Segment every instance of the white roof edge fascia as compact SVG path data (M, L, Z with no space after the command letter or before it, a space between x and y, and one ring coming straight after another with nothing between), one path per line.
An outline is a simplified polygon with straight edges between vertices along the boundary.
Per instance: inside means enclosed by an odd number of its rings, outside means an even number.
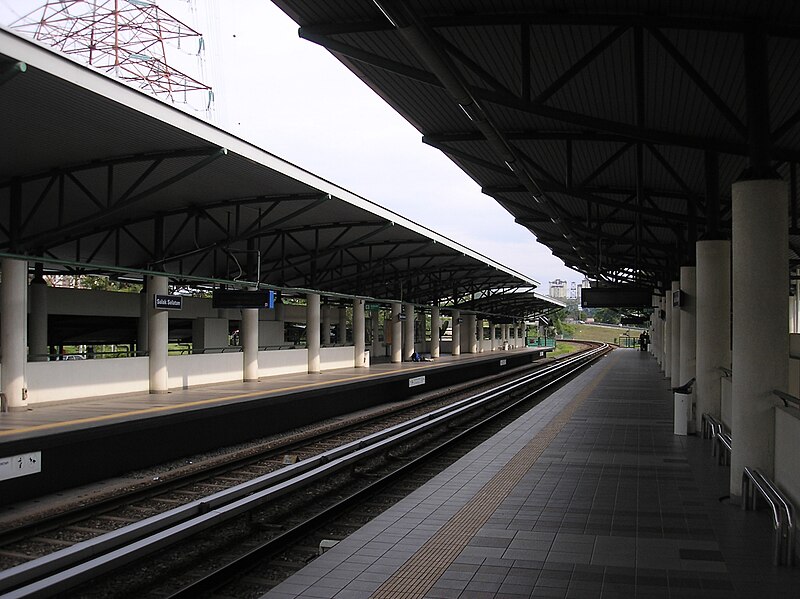
M519 279L525 284L538 287L540 283L452 240L377 204L342 188L217 127L130 87L93 68L86 66L35 41L19 36L0 25L0 52L59 78L165 123L183 130L204 140L319 190L346 202L431 239Z

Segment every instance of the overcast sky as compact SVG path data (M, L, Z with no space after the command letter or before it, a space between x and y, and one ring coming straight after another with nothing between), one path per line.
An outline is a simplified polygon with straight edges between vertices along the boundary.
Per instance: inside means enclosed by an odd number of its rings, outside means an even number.
M582 275L566 267L491 198L482 194L478 185L441 153L423 144L419 133L327 51L298 37L296 24L267 0L161 0L158 4L201 31L206 39L205 79L215 88L214 123L230 132L317 175L434 230L540 282L539 292L547 294L550 280L581 281ZM9 14L29 12L36 3L29 0L0 0L0 9ZM189 53L193 45L178 52L175 60L182 70L197 69L196 61Z

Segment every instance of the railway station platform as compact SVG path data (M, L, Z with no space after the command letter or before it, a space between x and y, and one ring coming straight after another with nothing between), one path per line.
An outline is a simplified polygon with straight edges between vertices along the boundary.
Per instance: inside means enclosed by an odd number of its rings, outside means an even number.
M800 588L800 569L772 566L772 523L766 512L744 512L728 501L729 470L712 459L709 439L673 435L671 390L652 357L636 350L616 350L558 390L526 414L268 593L267 599L322 598L510 598L536 597L579 598L794 597Z
M279 433L350 413L520 367L543 357L551 348L520 348L478 354L444 355L431 362L378 363L365 368L334 369L317 374L291 374L271 376L256 382L218 384L172 390L169 394L135 393L37 406L29 410L0 413L0 463L22 456L25 463L36 462L41 471L31 471L29 475L0 479L0 513L4 505L89 483L194 454Z

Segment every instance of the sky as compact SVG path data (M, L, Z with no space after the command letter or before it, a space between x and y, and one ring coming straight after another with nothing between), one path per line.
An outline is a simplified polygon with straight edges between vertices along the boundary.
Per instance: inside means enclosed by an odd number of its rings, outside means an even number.
M321 46L299 39L296 24L268 0L160 0L159 5L204 34L206 49L202 71L195 56L195 45L185 44L182 49L168 48L168 55L177 67L208 82L214 89L214 108L211 119L217 126L346 189L413 220L541 283L537 291L546 294L551 280L581 281L584 276L568 268L489 196L481 194L480 187L442 153L422 143L420 133ZM31 10L32 0L0 0L0 18L3 22ZM205 119L205 112L188 110Z

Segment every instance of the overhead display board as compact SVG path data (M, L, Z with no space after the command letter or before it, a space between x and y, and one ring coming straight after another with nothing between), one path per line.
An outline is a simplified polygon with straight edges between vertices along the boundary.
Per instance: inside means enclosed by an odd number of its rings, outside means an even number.
M651 308L652 289L645 287L608 287L606 288L586 288L581 291L581 306L587 308Z
M259 308L274 308L274 291L263 290L225 289L214 289L212 296L212 307L216 309L236 309Z

